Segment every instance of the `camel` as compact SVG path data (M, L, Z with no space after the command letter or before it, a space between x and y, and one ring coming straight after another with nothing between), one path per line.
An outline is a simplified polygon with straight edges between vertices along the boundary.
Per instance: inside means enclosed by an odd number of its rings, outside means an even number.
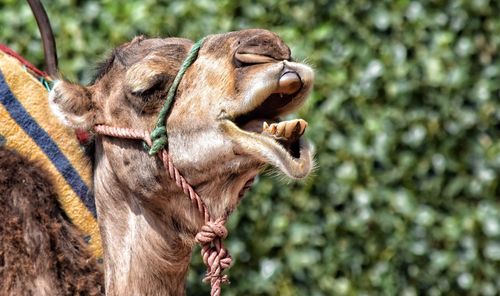
M104 253L104 288L106 295L184 295L186 274L196 236L205 222L197 209L168 175L160 158L147 152L142 141L115 137L95 132L95 127L101 125L151 131L166 94L193 44L190 40L179 38L151 39L137 37L130 42L116 48L108 59L102 64L94 82L86 86L58 79L50 93L49 102L54 114L70 128L87 130L93 134L93 186ZM280 117L293 113L306 101L315 77L311 68L292 59L289 47L274 32L258 29L206 36L196 59L183 76L176 93L174 104L165 122L168 139L168 152L174 165L201 198L212 219L225 218L235 209L257 175L269 164L278 171L293 179L305 178L312 170L312 150L303 136L307 123L301 119L281 121ZM44 287L37 295L55 295L59 292L45 279L38 277L34 287ZM95 269L89 268L93 274L99 274Z

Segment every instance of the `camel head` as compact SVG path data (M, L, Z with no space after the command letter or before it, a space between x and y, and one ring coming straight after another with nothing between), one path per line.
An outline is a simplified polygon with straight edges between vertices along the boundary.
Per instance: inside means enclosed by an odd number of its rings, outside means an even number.
M293 61L289 47L275 34L268 31L255 29L208 36L202 46L197 59L188 69L179 86L173 107L167 119L168 149L175 165L203 199L212 215L218 217L234 209L255 176L268 164L294 179L305 178L312 168L312 155L307 142L301 137L308 123L300 119L282 121L283 116L293 113L304 103L312 87L313 81L313 71L308 66ZM98 124L139 129L151 131L168 90L186 55L193 43L189 40L176 38L148 39L139 37L115 49L108 60L103 64L95 81L88 87L59 80L50 94L50 104L56 115L70 127L90 130ZM96 137L96 171L100 169L100 162L106 162L108 172L100 177L113 175L123 187L133 192L136 197L143 201L150 201L162 195L170 182L158 157L148 155L140 141L107 137Z

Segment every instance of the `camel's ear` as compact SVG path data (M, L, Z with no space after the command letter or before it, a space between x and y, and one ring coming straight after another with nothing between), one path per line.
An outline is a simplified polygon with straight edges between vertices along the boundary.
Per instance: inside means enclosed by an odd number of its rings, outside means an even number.
M95 111L93 107L91 91L87 88L79 84L75 84L60 80L56 82L49 95L49 104L52 111L61 122L69 127L83 129L91 129L94 124Z

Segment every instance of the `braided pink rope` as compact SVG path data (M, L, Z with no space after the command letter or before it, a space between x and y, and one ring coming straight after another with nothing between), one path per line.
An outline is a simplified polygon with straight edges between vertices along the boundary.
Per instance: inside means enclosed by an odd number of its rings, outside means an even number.
M148 132L143 131L134 129L126 128L120 128L103 125L98 125L94 127L94 131L98 134L106 135L108 136L120 138L125 138L143 140L149 145L151 145L151 139Z
M210 281L211 285L211 296L219 296L221 293L221 284L228 283L228 279L227 275L223 275L223 271L231 265L232 259L228 251L223 245L222 240L227 237L228 232L225 226L226 217L213 221L204 203L199 196L175 167L167 151L164 148L159 155L170 178L175 181L176 185L181 188L198 210L203 217L205 223L195 237L196 241L202 246L201 252L203 261L207 267L207 272L203 281L206 282ZM151 147L151 140L148 132L127 128L121 128L102 125L98 125L93 128L97 134L105 135L120 138L136 139L145 141Z

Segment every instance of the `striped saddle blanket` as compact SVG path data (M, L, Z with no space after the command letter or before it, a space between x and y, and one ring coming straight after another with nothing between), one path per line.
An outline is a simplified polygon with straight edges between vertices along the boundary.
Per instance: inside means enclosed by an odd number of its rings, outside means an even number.
M45 73L37 69L7 47L0 44L0 144L17 151L29 159L37 162L49 174L56 191L61 206L73 223L77 227L85 234L84 238L93 254L98 258L102 257L102 249L100 236L96 218L96 212L94 199L90 191L91 185L91 166L90 161L86 156L73 130L62 125L50 111L48 103L48 91L50 81Z

